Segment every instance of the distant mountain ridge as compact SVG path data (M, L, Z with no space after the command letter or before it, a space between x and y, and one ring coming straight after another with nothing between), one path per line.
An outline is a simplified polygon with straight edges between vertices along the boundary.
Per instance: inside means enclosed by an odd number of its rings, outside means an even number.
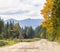
M10 24L10 21L14 21L14 23L19 23L20 25L20 26L24 28L26 26L30 27L31 25L33 28L37 28L35 27L40 26L43 21L43 19L33 19L27 18L29 19L19 20L13 19L9 19L4 21L5 23L9 22Z

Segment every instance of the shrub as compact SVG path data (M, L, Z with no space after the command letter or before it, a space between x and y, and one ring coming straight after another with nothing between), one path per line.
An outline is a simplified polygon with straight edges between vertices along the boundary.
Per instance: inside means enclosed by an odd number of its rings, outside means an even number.
M4 46L9 43L2 41L0 41L0 46Z

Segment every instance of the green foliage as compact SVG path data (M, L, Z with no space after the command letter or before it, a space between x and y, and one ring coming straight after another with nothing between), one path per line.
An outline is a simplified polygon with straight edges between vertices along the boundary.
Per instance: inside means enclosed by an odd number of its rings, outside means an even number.
M1 43L0 41L0 46L2 46L9 45L7 46L15 44L19 42L30 42L40 40L40 35L41 31L40 33L41 29L41 26L39 26L35 29L34 29L31 27L25 27L24 29L20 27L21 26L17 23L14 23L14 21L10 21L10 23L7 22L5 25L4 22L1 18L0 21L1 19L0 23L1 31L0 35L0 39ZM2 40L2 41L1 42L1 40Z
M4 27L4 23L2 19L0 17L0 35L2 32Z
M26 34L28 38L33 38L34 36L34 31L32 27L29 27L27 30Z
M2 28L1 31L0 35L0 39L20 39L20 40L25 38L25 39L29 38L33 38L36 37L37 39L37 36L40 37L40 33L39 35L41 27L40 26L35 29L35 30L31 27L25 27L24 29L20 27L21 26L17 23L14 23L14 21L10 21L10 23L7 22L5 25L2 19L0 19L0 27ZM36 36L35 37L35 35L36 35Z
M45 22L42 23L43 28L46 28L46 37L47 39L52 41L57 40L55 41L59 40L60 42L60 0L47 0L47 2L43 10L42 9L42 13L45 19ZM52 4L51 5L51 3L52 3ZM49 6L51 7L48 7ZM45 14L46 13L48 14ZM43 33L42 32L42 34L43 34Z
M51 16L52 16L51 20L53 20L54 33L56 37L55 36L55 40L60 40L60 0L54 0L54 4L53 4Z
M46 29L42 27L41 26L40 33L40 38L46 39L47 38L46 35Z
M40 38L34 38L30 39L22 39L21 42L32 42L40 40Z
M35 32L35 36L36 38L40 38L40 34L41 32L42 26L38 26L37 28L36 26Z
M0 40L0 47L8 46L18 43L20 41L17 39L13 40L9 39L5 40L4 39Z
M0 41L0 47L3 46L7 45L9 43L2 41Z

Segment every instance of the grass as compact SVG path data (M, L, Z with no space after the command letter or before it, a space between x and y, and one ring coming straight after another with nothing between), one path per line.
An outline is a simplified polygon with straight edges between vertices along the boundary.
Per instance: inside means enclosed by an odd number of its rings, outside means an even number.
M40 40L40 38L35 38L31 39L21 39L21 42L32 42Z
M2 46L0 46L1 47L10 46L17 43L22 42L32 42L40 40L40 38L35 38L31 39L20 39L22 40L17 39L11 40L12 39L4 40L0 40L0 43L2 41L3 42L7 42L7 44Z
M8 47L10 45L12 45L17 43L19 43L13 40L7 40L8 44L7 43Z
M9 46L14 44L19 43L13 40L0 40L0 42L6 42L8 44L0 46L1 47Z

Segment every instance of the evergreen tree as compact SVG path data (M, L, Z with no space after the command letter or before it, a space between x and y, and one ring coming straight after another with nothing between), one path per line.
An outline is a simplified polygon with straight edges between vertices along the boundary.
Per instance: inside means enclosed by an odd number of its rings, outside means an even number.
M7 24L5 24L4 29L4 34L5 32L4 38L8 39L10 36L10 26L9 28L10 25L7 21Z
M40 31L42 27L41 26L37 26L39 27L36 27L35 32L35 36L36 38L40 38Z
M55 41L56 40L60 40L60 0L54 0L54 3L52 9L51 16L52 18L51 19L53 22L54 32L53 30L54 36Z
M34 36L34 31L32 27L30 27L28 28L26 34L27 32L27 37L29 38L33 38Z
M4 22L0 17L0 34L1 34L4 28Z
M24 30L25 35L24 38L28 38L27 33L27 31L29 27L25 27Z
M13 29L14 35L13 33L13 38L19 38L19 35L20 27L18 23L15 23L13 27Z
M10 31L9 29L10 33L10 37L13 38L14 30L13 31L14 25L14 21L10 21Z

